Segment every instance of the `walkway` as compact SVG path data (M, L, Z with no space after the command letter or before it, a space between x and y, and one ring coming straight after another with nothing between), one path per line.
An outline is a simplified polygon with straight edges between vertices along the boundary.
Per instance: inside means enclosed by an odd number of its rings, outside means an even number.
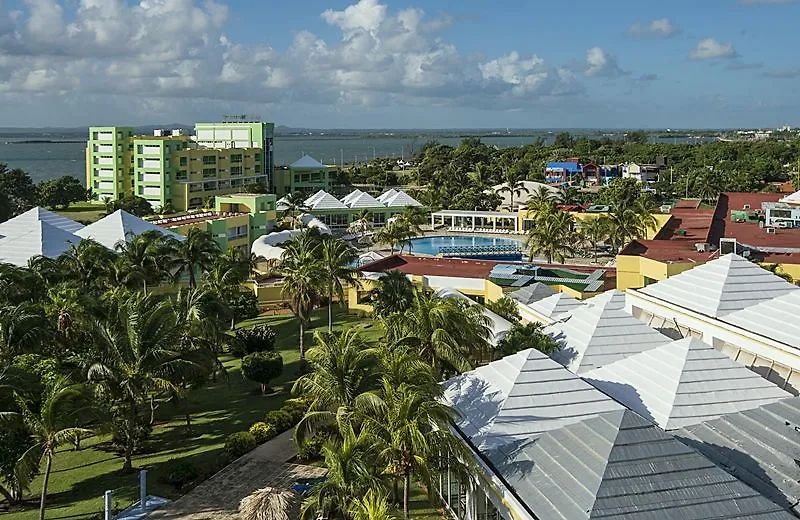
M288 488L297 478L309 478L322 476L327 472L324 468L287 463L297 452L292 438L293 430L289 430L238 459L184 496L161 509L150 513L148 519L159 520L219 520L238 519L238 507L241 500L256 490L267 486Z

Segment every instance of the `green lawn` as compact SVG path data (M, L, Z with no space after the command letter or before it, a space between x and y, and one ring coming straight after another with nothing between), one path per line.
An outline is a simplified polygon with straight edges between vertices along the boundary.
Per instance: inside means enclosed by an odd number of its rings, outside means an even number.
M189 490L179 491L159 481L165 470L165 462L174 459L190 462L201 468L214 468L223 455L224 438L231 432L247 429L252 423L263 419L265 412L279 407L287 397L287 392L298 372L297 325L292 315L281 315L251 320L243 325L266 323L275 327L278 335L277 346L285 360L284 375L272 385L283 390L277 395L262 397L256 384L243 380L240 373L240 360L230 357L224 359L229 376L228 381L219 381L191 394L190 405L195 436L187 439L182 411L168 403L159 405L156 414L157 422L146 450L134 458L136 468L149 469L149 493L174 499ZM120 474L123 459L108 449L106 437L84 441L83 449L77 452L66 448L59 452L55 458L49 487L47 519L101 517L103 492L110 489L114 491L115 506L121 509L136 501L138 496L137 474ZM366 338L374 340L381 334L367 320L338 310L335 315L335 330L356 327L364 328ZM32 520L37 518L36 504L31 503L28 510L6 513L1 509L4 520ZM306 342L307 347L312 344L311 331L327 329L327 311L316 310ZM30 488L34 498L40 489L40 478Z
M56 213L73 220L85 222L94 222L106 215L106 209L104 204L85 202L71 204L69 208L56 211Z

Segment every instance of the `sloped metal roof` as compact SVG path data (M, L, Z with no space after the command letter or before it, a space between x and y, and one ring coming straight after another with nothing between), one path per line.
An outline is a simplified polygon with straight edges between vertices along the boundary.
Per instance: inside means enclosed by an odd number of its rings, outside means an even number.
M36 222L44 222L52 226L63 230L70 233L74 233L85 226L70 219L63 217L44 208L37 206L15 217L4 222L0 223L0 235L9 237L32 230Z
M359 195L364 192L358 189L356 189L343 197L340 201L346 204L351 200Z
M326 169L327 167L312 157L306 154L302 157L290 165L290 169Z
M621 405L540 352L528 349L453 378L444 383L445 398L461 413L456 425L481 451L488 451L536 438L544 432L554 430L604 412L623 409Z
M507 453L496 451L489 457L497 471L515 491L517 495L539 519L583 519L671 520L730 519L793 519L793 515L721 469L705 457L630 410L618 410L585 419L544 434Z
M528 305L543 299L556 293L550 286L540 282L537 282L512 292L509 297L523 304Z
M711 317L720 317L772 298L800 289L754 263L736 254L729 254L636 291Z
M310 204L307 200L306 205L312 210L339 209L344 209L348 208L344 204L329 193L324 192L320 196L316 197Z
M379 201L385 203L386 200L392 197L398 193L397 190L396 190L392 188L383 193L377 197L375 199Z
M734 325L768 338L778 341L788 346L800 349L800 291L791 291L785 294L729 314L724 317L723 321Z
M797 191L780 199L780 203L781 202L792 204L800 204L800 191Z
M724 416L720 418L684 428L673 433L683 442L699 451L723 468L769 498L800 516L800 431L800 397L793 397L757 408Z
M81 237L94 240L110 249L114 249L117 244L128 241L132 236L136 236L153 231L177 240L185 240L183 236L146 221L122 210L118 210L79 230L75 234Z
M559 292L543 298L528 305L534 311L548 318L555 318L559 316L573 311L584 306L582 302L564 293Z
M697 338L685 338L646 351L609 364L583 375L586 380L630 409L651 420L666 430L671 430L707 421L726 414L754 408L790 397L789 393Z
M76 245L81 241L80 237L61 228L42 220L32 220L24 231L14 229L13 234L0 238L0 262L12 264L21 267L27 266L29 259L40 255L49 258L55 258L68 251L71 245Z
M414 199L403 191L401 190L396 193L390 197L383 199L382 202L388 207L400 207L413 206L420 207L423 205Z
M582 375L594 369L672 341L672 339L649 327L621 309L615 307L615 303L610 299L604 303L599 301L594 305L583 305L571 311L568 318L545 327L544 332L559 344L560 348L552 357L573 372Z
M323 190L319 190L313 194L306 199L303 203L305 206L310 207L316 201L327 194L328 193Z
M383 208L384 206L381 202L377 200L369 194L365 192L363 192L345 202L346 206L353 208Z
M593 306L593 305L616 309L625 309L626 299L625 294L619 290L613 289L602 293L593 297L586 299L583 303L587 305Z

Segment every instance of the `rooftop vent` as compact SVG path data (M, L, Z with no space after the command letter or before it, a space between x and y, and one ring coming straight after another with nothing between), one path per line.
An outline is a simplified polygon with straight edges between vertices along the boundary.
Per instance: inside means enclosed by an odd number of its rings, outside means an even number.
M750 204L744 204L743 207L744 210L747 210L751 208Z
M775 234L776 232L776 228L774 227L766 227L765 229L768 235L769 234Z

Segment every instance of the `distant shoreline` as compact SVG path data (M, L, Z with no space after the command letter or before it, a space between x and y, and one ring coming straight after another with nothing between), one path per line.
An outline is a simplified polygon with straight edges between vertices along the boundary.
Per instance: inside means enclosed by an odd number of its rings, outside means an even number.
M26 144L60 144L58 143L76 144L85 143L85 140L44 140L35 139L31 140L24 140L6 141L3 143L7 145Z

